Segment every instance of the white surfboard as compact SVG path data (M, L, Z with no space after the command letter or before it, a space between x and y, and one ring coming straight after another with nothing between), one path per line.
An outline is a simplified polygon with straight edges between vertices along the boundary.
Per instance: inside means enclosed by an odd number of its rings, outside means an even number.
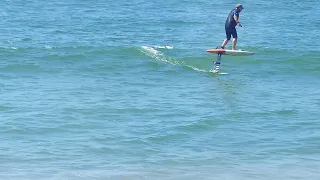
M205 51L207 51L207 52L215 54L229 55L236 56L245 56L254 55L255 53L253 52L241 50L237 50L221 49L209 49Z

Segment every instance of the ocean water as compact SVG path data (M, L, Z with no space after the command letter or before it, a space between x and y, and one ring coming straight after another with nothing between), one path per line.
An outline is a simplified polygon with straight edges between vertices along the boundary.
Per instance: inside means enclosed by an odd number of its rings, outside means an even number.
M243 28L237 27L239 37L238 48L255 52L254 56L239 57L223 56L220 70L228 75L216 75L209 72L216 57L204 50L221 45L224 38L224 22L229 12L237 2L229 0L223 1L212 0L182 1L173 0L155 1L137 0L133 1L71 0L66 1L4 0L0 9L0 179L13 180L155 180L222 180L268 180L272 179L291 180L297 179L310 180L320 180L320 44L318 40L320 25L318 0L298 1L280 1L242 0L244 8L239 17Z

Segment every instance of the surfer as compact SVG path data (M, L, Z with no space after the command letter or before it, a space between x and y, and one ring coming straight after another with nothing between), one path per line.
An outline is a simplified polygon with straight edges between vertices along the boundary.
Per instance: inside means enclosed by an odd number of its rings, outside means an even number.
M244 9L242 5L243 4L237 4L234 9L230 12L226 20L225 25L226 38L223 42L221 46L221 47L223 50L231 38L231 34L233 38L232 45L232 50L236 50L236 46L237 40L238 39L237 32L235 27L238 25L238 26L242 27L241 23L239 21L239 13Z

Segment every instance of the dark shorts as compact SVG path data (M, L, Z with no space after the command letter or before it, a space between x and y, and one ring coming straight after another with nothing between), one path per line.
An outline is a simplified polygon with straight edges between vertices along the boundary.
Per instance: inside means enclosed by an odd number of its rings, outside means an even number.
M225 27L226 35L227 40L230 40L231 38L231 34L233 38L237 38L238 37L237 34L236 28L234 27L231 28Z

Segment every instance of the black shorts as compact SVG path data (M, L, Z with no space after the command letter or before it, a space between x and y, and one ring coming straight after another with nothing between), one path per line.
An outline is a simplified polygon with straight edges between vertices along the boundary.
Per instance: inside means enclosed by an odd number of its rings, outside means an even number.
M237 38L238 36L237 37L237 32L235 27L231 27L231 28L226 26L225 28L226 34L227 41L228 40L232 39L231 38L231 34L233 38Z

